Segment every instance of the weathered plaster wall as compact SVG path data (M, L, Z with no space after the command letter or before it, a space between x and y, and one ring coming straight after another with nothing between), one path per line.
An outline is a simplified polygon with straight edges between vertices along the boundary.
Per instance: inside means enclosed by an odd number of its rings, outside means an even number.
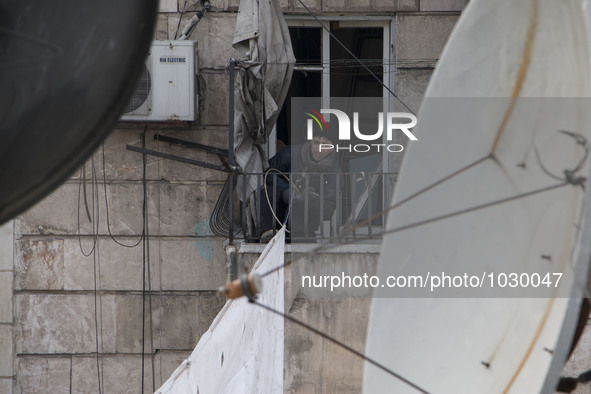
M364 296L320 296L310 289L304 289L298 282L296 272L310 273L329 272L336 274L343 272L351 276L374 275L379 257L379 245L370 245L367 252L338 252L309 255L298 253L291 253L292 265L286 275L286 290L285 311L291 316L325 333L359 352L364 353L367 326L371 302L369 292ZM301 393L361 393L364 361L329 340L286 320L285 330L284 392L292 394ZM323 267L317 270L306 267Z
M13 322L12 302L13 288L13 257L14 251L13 242L14 238L13 233L13 222L11 221L0 227L0 393L11 393L14 373L13 362L13 331L14 327Z
M14 282L9 270L9 285L14 284L14 318L10 308L0 308L1 317L8 314L8 322L14 322L15 391L24 393L72 391L77 392L98 392L96 351L98 330L99 364L105 392L137 392L141 384L143 243L134 248L121 247L110 238L107 223L103 176L102 149L93 158L97 182L92 182L92 163L86 165L86 191L91 217L93 210L93 190L98 191L98 219L96 208L93 223L98 223L95 252L91 253L95 237L85 209L80 174L76 174L50 196L14 221ZM150 332L153 332L155 381L157 388L190 352L224 302L214 291L226 278L223 239L211 235L206 224L223 182L223 177L168 161L149 158L146 168L151 300L151 315L148 298L146 302L145 350L145 392L152 392L152 361ZM142 231L142 155L125 150L125 144L140 145L141 130L126 128L116 130L105 143L105 172L110 230L118 241L129 245L136 244ZM220 131L200 127L196 130L147 130L146 147L205 160L204 154L172 147L152 140L153 134L158 132L220 146ZM79 214L81 236L77 236ZM95 271L98 291L95 298Z
M142 230L143 172L141 155L124 149L126 144L141 146L144 125L120 124L104 144L104 162L101 148L85 165L86 197L92 217L94 192L98 198L93 222L88 221L84 200L84 183L79 172L32 209L0 228L0 393L25 393L98 392L98 376L100 372L104 392L139 392L141 384L143 255L142 244L134 248L119 247L108 234L105 200L109 200L109 228L119 242L135 244ZM151 392L153 378L157 388L193 348L223 303L214 291L226 278L224 239L211 235L206 223L225 179L224 174L152 157L147 158L146 174L151 300L151 313L146 305L144 392ZM402 96L422 97L436 60L464 2L455 0L303 0L315 12L330 15L391 15L397 34L395 43L397 56L396 93ZM239 0L213 0L211 10L196 28L191 38L198 42L200 72L207 84L200 120L189 125L149 125L144 135L147 148L216 163L214 155L155 142L152 135L160 133L218 147L226 146L228 117L228 79L224 68L230 58L241 56L230 47ZM337 348L295 327L286 327L286 386L291 393L354 392L359 388L361 364ZM287 308L294 315L362 349L368 300L287 300ZM185 0L161 0L155 39L173 39ZM308 16L297 0L280 0L286 14ZM187 0L186 11L195 10L196 1ZM95 253L86 256L96 241ZM191 17L186 13L180 27ZM99 350L97 374L97 339Z

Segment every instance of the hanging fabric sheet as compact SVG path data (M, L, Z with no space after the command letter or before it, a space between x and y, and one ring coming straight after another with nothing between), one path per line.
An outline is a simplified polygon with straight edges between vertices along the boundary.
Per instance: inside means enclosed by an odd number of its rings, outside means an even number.
M244 173L261 173L267 166L267 157L262 148L274 126L288 91L295 61L288 29L277 0L264 1L242 0L237 18L233 46L245 55L246 60L241 59L237 84L234 92L235 98L234 122L235 132L234 136L235 156L237 163ZM242 181L247 182L247 197L257 188L255 176L238 179L237 190L242 190Z
M284 322L281 317L249 304L247 299L243 297L226 303L213 322L210 328L201 338L191 356L181 364L156 394L207 393L221 394L228 393L283 393ZM269 243L255 264L252 272L264 273L278 265L282 265L284 260L285 230L281 229ZM283 270L278 270L265 277L264 288L260 295L259 302L282 312L284 308L284 281Z

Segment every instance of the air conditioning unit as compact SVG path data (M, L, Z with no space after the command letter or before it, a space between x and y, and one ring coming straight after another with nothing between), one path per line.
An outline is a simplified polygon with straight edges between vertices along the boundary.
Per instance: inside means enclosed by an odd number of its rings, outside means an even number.
M130 100L120 120L125 121L196 121L197 107L195 72L197 68L197 60L195 44L193 41L153 41L150 51L146 60L142 74Z

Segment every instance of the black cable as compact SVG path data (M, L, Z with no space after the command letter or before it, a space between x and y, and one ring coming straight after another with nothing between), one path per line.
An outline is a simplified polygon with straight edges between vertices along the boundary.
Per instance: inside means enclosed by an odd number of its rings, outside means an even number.
M99 326L98 308L99 310L98 299L97 272L97 255L98 247L99 221L98 192L98 187L94 161L94 157L91 157L92 173L91 191L92 193L92 227L94 244L92 249L93 261L94 296L94 306L95 328L96 361L99 394L102 394L101 373L100 369Z
M424 393L428 393L423 389L399 375L385 366L366 356L362 353L339 341L331 336L313 327L286 314L254 300L249 301L292 322L330 341L388 373L419 391ZM400 231L456 216L497 205L549 191L571 184L567 182L562 183L538 189L513 196L468 208L422 221L389 230L382 233L383 235ZM264 277L276 271L289 265L291 261L281 266L272 269L262 275ZM408 199L401 201L401 203L408 201Z
M319 68L333 65L339 68L347 68L360 67L358 60L354 59L331 59L329 60L319 61L315 63L311 62L306 63L302 62L296 62L295 64L287 62L265 62L266 65L288 65L292 64L296 67L300 67ZM364 58L357 58L361 61L374 67L386 65L395 65L399 63L393 61L386 61L382 59ZM261 64L259 62L248 63L247 67L237 62L236 67L246 68L251 67L255 64ZM437 59L436 59L429 60L436 63ZM315 70L306 70L310 72ZM223 68L216 68L220 70Z
M99 210L98 181L95 167L94 158L92 155L91 160L92 171L91 182L92 204L92 216L90 213L86 193L86 184L85 167L81 168L81 174L79 184L77 214L77 221L78 243L82 254L86 257L93 256L94 302L95 332L96 362L98 389L99 394L102 393L104 375L101 372L99 337L99 320L101 327L100 329L101 347L103 343L102 336L102 300L99 300L98 290L99 292L97 267L100 273L100 263L98 253L99 219ZM91 249L88 253L84 251L82 244L82 240L80 222L80 210L81 190L84 185L86 210L89 221L92 225L92 235L93 245ZM99 307L101 311L99 319Z
M150 256L149 229L148 223L149 217L147 203L147 156L144 152L142 155L142 180L143 200L142 207L143 227L144 229L142 239L143 243L142 258L142 368L142 393L144 388L145 368L145 339L146 303L146 297L148 302L149 320L149 327L151 343L150 351L151 355L152 383L152 392L156 392L155 381L155 376L153 324L153 313L152 298L151 279ZM147 126L141 136L142 142L142 147L145 148L146 142L146 136ZM148 284L146 289L146 280Z
M401 231L472 212L542 193L563 187L570 184L576 186L582 185L586 178L575 178L574 175L580 169L587 158L589 150L585 141L577 140L577 143L583 145L585 149L585 156L579 163L575 169L564 171L567 176L561 183L489 202L432 218L391 229L383 232L381 236ZM338 345L378 367L415 388L420 391L426 392L377 362L368 358L363 354L340 342L334 338L286 314L252 300L251 302L257 304L265 309L277 314L290 321L301 326L318 335ZM474 162L430 185L411 195L390 207L382 212L386 212L402 205L438 185L481 163L490 158L496 159L490 153L489 155ZM275 272L291 264L291 261L274 268L261 275L263 277ZM316 253L323 249L331 249L334 245L327 247L321 245L309 253Z
M116 239L112 233L110 225L109 205L108 201L107 190L105 159L105 154L104 143L102 146L102 159L103 181L104 191L106 211L106 221L108 233L111 239L117 244L121 246L129 248L133 248L137 246L142 242L144 236L145 230L145 226L142 227L142 231L137 242L134 244L128 245L121 242ZM144 127L144 133L146 132L147 126Z
M446 219L479 210L484 209L518 199L527 197L562 187L573 183L567 181L561 183L546 187L523 193L509 197L493 201L457 211L413 223L388 230L376 235L376 237L381 237L385 235L406 230ZM323 244L313 249L310 254L325 252L334 248L340 244ZM290 261L282 265L274 268L261 275L263 277L268 275L293 263L293 261ZM417 196L416 194L390 207L385 211L388 211L397 207ZM431 186L419 192L422 193L431 188Z
M141 393L145 392L144 391L145 361L145 314L146 292L146 240L145 227L147 215L146 190L146 155L142 153L143 167L143 174L142 178L143 192L142 215L144 222L144 230L142 240L143 247L142 252L142 325L141 336L142 340L141 373ZM141 137L142 141L142 147L145 148L145 130Z
M428 224L464 214L487 208L519 199L556 189L571 184L568 182L564 182L558 184L538 189L513 196L478 205L464 209L439 216L421 221L398 227L385 231L380 234L381 236L393 233Z
M81 253L86 257L89 257L94 251L96 244L96 239L93 239L93 246L90 251L86 254L82 245L82 241L80 221L80 203L83 183L84 181L84 187L86 186L85 184L86 180L84 175L83 177L82 168L80 174L78 195L77 214L77 224L78 242ZM94 222L90 217L89 220L93 226L93 232L94 230ZM93 216L94 214L94 208L95 210L94 203L94 199L93 202ZM88 213L88 206L86 209Z
M88 220L90 222L92 222L91 216L89 211L86 187L86 171L85 164L84 164L81 169L82 175L82 181L84 185L83 190L84 203Z
M270 168L265 171L263 182L263 187L265 194L266 200L268 207L274 218L281 227L286 227L285 231L288 233L290 232L287 228L287 222L291 208L295 192L299 192L295 186L292 189L286 214L285 215L285 221L282 223L278 217L276 212L273 208L273 205L270 200L268 191L267 182L267 177L270 172L275 172L279 174L291 185L293 184L290 179L286 174L279 170L274 168ZM273 229L275 226L274 222Z
M584 155L573 169L568 169L563 171L563 177L560 177L553 174L547 169L543 163L538 149L534 145L534 153L540 167L546 175L556 180L565 181L583 186L586 178L582 177L575 177L575 175L582 167L587 160L591 149L585 137L577 133L563 130L559 130L559 132L571 137L574 138L578 145L582 146L584 151Z
M474 167L492 157L493 156L489 155L471 163L448 175L436 181L414 193L409 196L385 209L382 210L371 217L355 224L350 228L344 228L337 239L337 242L343 239L347 234L355 229L360 227L397 208L430 190L449 180Z
M350 55L371 75L395 98L411 113L414 115L417 115L406 104L387 86L379 78L374 72L370 70L368 66L361 60L349 49L322 23L311 11L303 2L302 0L297 0L313 18L321 25L323 29L327 31L332 38Z
M154 348L153 323L153 313L152 298L151 277L150 252L149 225L149 218L147 204L147 176L146 172L147 162L147 155L143 153L143 175L142 180L143 188L144 212L143 221L144 219L144 227L145 253L146 259L145 263L147 271L148 291L149 324L151 345L150 349L151 353L152 379L152 392L156 392L155 381ZM146 134L144 130L143 138L142 136L144 148L145 148L145 138Z
M103 319L102 310L103 312L102 303L102 292L101 273L100 252L100 248L97 248L96 253L97 258L98 274L98 287L99 295L98 293L99 307L100 334L101 362L101 385L104 389L104 368L102 356L104 353L104 338Z
M304 328L337 345L384 371L399 380L405 383L420 392L426 394L430 393L413 383L381 364L342 342L315 328L299 320L280 311L276 310L269 306L260 303L255 300L250 301L250 302L261 307L266 310L283 317L283 318Z
M99 215L99 193L98 176L96 176L94 161L94 156L92 156L93 180L93 187L96 192L96 204L97 208L96 229L96 245L94 253L94 259L96 259L96 265L98 269L96 282L98 283L98 302L99 310L100 332L100 374L101 387L104 389L104 366L102 356L104 354L103 319L102 310L103 312L102 303L102 294L101 271L100 251L99 236L99 222L100 224ZM96 297L97 287L95 284L95 304L96 302Z
M69 384L69 394L72 394L73 373L73 357L70 357L70 362L69 379L70 379Z
M197 80L198 102L198 111L200 112L205 110L205 101L207 93L207 84L201 72L200 71L197 75Z
M336 239L336 242L331 244L322 244L315 248L310 252L311 254L316 253L325 252L337 247L339 243L348 233L370 221L374 220L378 217L383 215L397 208L443 183L455 177L472 168L493 157L492 155L488 155L473 162L434 182L387 208L382 210L371 217L348 228L344 228ZM293 263L293 261L289 261L281 266L276 267L261 275L264 277ZM384 234L375 234L376 238ZM364 239L360 238L355 241L360 241Z
M185 0L183 6L183 8L179 17L179 19L175 33L174 38L176 41L178 33L182 19L183 16L185 12L185 8L186 6L187 0Z
M431 218L409 224L384 231L380 234L376 234L376 237L381 237L385 235L402 231L421 226L468 213L498 205L552 190L571 184L572 183L566 182L557 184L513 196L478 205L468 208ZM310 254L324 252L332 249L338 246L338 244L331 244L327 245L321 245L310 252ZM286 267L292 264L294 261L290 261L282 265L274 268L261 275L262 278L278 270Z

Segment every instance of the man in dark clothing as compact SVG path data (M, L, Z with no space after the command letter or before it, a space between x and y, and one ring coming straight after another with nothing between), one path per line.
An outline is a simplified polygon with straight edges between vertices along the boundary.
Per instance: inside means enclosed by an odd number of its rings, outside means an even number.
M341 172L331 140L325 135L320 134L303 144L294 146L286 146L270 160L266 184L269 202L263 190L261 197L261 223L260 227L261 241L267 241L272 236L275 221L275 227L281 226L276 220L283 222L289 215L288 224L292 240L298 238L315 238L315 233L322 221L331 219L335 210L338 191L336 186L337 174ZM277 220L273 216L272 209L276 212Z

